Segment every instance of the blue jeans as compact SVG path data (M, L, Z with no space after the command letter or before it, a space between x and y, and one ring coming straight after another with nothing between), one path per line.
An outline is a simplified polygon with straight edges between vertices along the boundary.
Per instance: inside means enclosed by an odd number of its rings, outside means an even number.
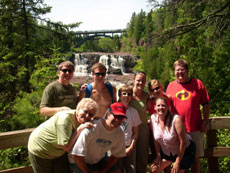
M97 163L92 165L88 164L87 163L88 170L93 171L101 171L105 164L108 158L108 156L106 155ZM82 173L82 170L79 168L78 167L76 164L70 163L70 165L74 173ZM107 172L112 172L118 169L116 165L116 164L112 166Z

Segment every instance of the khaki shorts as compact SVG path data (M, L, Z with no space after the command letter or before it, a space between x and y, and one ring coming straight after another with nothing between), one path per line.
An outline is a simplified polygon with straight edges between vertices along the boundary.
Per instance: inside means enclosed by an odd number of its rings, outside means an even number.
M197 131L195 132L191 132L187 133L190 134L193 140L196 145L196 157L203 157L204 155L204 133L200 132L201 131Z

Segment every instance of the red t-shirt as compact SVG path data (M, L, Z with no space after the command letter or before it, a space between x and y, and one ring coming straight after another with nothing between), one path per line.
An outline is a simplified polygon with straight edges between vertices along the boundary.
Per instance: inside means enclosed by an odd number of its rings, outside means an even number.
M200 131L202 122L201 112L200 109L200 105L204 105L208 103L210 99L207 91L203 83L198 79L192 79L186 83L178 83L176 80L172 82L168 85L166 93L171 99L171 110L172 112L181 116L185 124L186 130L187 132L191 132Z

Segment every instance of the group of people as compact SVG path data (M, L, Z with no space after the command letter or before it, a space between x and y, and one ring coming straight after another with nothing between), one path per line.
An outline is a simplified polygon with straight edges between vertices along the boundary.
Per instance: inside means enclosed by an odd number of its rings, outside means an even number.
M55 172L53 173L73 172L77 173L98 172L138 172L143 173L147 172L149 148L154 156L150 168L150 172L181 172L192 167L192 172L200 172L200 166L199 157L203 156L204 152L204 134L208 129L209 109L209 95L203 83L198 79L190 78L188 74L188 65L185 60L181 59L174 62L174 72L177 79L169 84L165 94L159 80L151 80L148 84L148 92L145 91L146 79L146 74L142 71L137 71L134 76L133 86L124 85L118 89L109 83L105 82L105 78L107 69L103 64L99 63L94 64L91 68L93 83L81 86L79 96L74 86L70 82L73 77L74 65L71 61L65 61L60 64L58 68L58 80L49 84L44 90L40 106L40 114L50 118L40 125L31 133L28 144L29 158L31 162L34 172L38 173ZM201 115L200 105L204 107ZM147 113L151 115L149 119Z

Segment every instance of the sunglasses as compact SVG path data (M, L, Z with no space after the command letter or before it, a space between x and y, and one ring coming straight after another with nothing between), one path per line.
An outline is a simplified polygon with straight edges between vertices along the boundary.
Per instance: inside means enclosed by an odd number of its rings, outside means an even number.
M157 91L161 88L159 86L153 89L150 89L151 92Z
M104 77L106 74L107 73L94 73L95 75L99 77L100 76Z
M126 118L124 116L116 115L113 114L114 118L118 120L124 120Z
M70 73L73 73L73 69L61 69L60 71L64 72L62 73L68 73L66 72Z
M135 75L142 74L146 75L146 73L142 71L137 71L136 70Z
M122 96L132 96L132 93L124 92L122 92Z

